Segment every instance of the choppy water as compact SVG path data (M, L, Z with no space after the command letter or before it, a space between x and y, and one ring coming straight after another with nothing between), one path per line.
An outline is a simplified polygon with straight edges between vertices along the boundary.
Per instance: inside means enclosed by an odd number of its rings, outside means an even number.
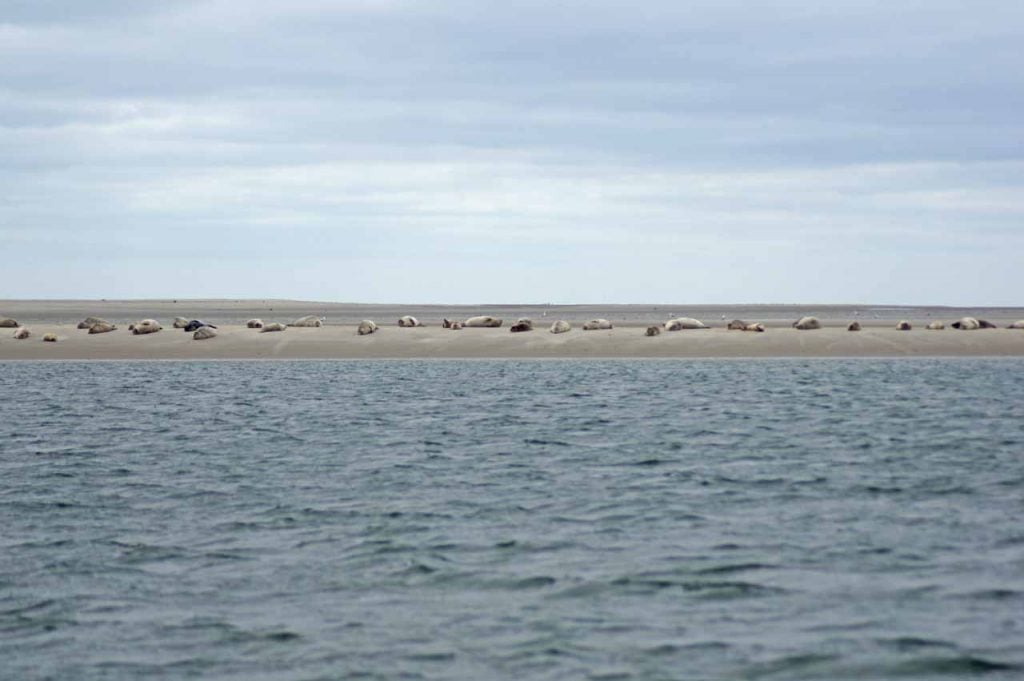
M1024 364L1021 360L644 361L410 361L235 363L0 363L0 679L380 679L1022 678L1024 665Z

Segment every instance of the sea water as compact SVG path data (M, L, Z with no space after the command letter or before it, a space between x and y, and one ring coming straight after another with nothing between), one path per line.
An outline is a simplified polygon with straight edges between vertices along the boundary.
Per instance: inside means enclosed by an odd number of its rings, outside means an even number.
M0 363L0 679L415 679L1022 678L1024 670L1024 362L1015 359L717 361L445 361Z

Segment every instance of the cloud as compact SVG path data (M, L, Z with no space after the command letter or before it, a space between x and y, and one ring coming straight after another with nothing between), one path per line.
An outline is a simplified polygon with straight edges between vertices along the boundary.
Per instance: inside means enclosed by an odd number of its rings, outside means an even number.
M442 273L483 281L472 293L499 301L674 300L800 300L812 294L846 301L1013 303L1024 277L1003 264L1010 249L1019 249L1024 176L1019 115L1024 96L1019 49L1024 9L1010 3L909 3L880 7L857 2L689 3L532 2L218 1L214 2L14 2L0 16L0 240L17 271L0 286L0 296L81 295L87 279L97 296L257 295L382 300L454 302L467 299ZM966 257L980 274L968 289L947 276L949 265ZM206 258L201 282L178 275ZM737 273L736 262L755 263L763 277ZM118 277L142 260L148 277ZM263 272L284 264L288 274L269 281ZM55 262L46 274L27 263Z

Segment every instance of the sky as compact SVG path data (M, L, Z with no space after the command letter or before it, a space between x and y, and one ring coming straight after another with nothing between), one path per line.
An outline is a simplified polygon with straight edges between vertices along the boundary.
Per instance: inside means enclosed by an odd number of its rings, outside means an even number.
M458 0L0 0L0 298L273 298L372 303L875 303L921 305L1024 305L1024 2L1008 1L752 1Z

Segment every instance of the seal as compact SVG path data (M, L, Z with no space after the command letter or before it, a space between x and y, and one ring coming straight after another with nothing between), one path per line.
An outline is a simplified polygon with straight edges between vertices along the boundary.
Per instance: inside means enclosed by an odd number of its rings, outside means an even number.
M266 324L260 329L260 333L275 332L279 332L283 331L287 328L286 325L278 322L274 322Z
M43 336L42 340L45 342L57 342L58 338L56 334L52 333L48 333Z
M510 327L510 332L514 333L532 331L533 329L533 324L531 319L522 318Z
M551 325L551 329L547 330L554 334L563 334L572 328L570 324L564 320L559 320Z
M422 326L417 318L413 316L406 315L399 318L398 321L398 326L405 328L417 327Z
M644 334L649 337L660 335L661 331L661 327L657 325L651 325L653 326L648 326Z
M184 329L188 325L189 321L188 319L181 317L175 317L173 324L173 328L178 329Z
M217 333L212 326L202 326L195 330L193 337L194 340L203 340L213 338L217 336Z
M1010 324L1007 328L1010 329L1024 329L1024 320L1020 320Z
M743 331L758 332L765 333L766 327L761 323L751 323L746 325Z
M613 328L612 323L606 319L596 319L585 322L582 326L583 331L595 330L609 330Z
M995 324L983 319L978 319L979 327L982 329L995 329L999 327Z
M110 324L105 320L100 318L94 317L88 317L81 322L77 326L78 329L90 329L94 325L99 323Z
M816 317L810 316L804 316L792 324L792 327L799 330L814 330L822 328L820 322Z
M964 317L950 324L950 326L955 329L962 330L976 330L982 328L978 320L971 317Z
M858 321L852 321L847 327L847 331L860 331L862 327Z
M247 321L246 326L251 329L259 329L263 328L264 324L262 320L258 318L254 318Z
M0 320L0 328L17 328L21 325L15 320L11 318L4 318Z
M666 331L677 331L684 330L705 329L709 328L704 323L694 318L682 317L670 319L664 323L664 327Z
M150 319L145 319L141 321L130 325L129 328L134 335L144 335L158 332L163 328L156 320Z
M926 327L927 330L944 330L945 326L944 322L938 321L931 321Z
M29 329L25 327L20 327L15 330L13 337L19 340L27 339L32 335Z
M739 330L743 331L747 330L748 323L742 320L735 319L727 325L727 330Z
M190 320L183 328L186 333L191 333L202 327L209 327L214 329L218 328L216 326L205 322L201 320Z
M378 324L370 320L362 320L359 324L357 330L358 335L368 335L374 333L379 330Z
M88 334L92 335L110 332L117 329L116 325L106 322L101 321L96 323L89 327Z
M489 316L475 316L465 320L464 325L466 327L474 327L478 328L482 327L487 328L497 328L501 326L503 321L502 319Z
M323 318L313 315L301 317L287 325L294 327L314 327L318 328L323 326Z
M902 320L896 324L896 329L902 331L908 331L912 330L912 326L910 322L905 320Z

